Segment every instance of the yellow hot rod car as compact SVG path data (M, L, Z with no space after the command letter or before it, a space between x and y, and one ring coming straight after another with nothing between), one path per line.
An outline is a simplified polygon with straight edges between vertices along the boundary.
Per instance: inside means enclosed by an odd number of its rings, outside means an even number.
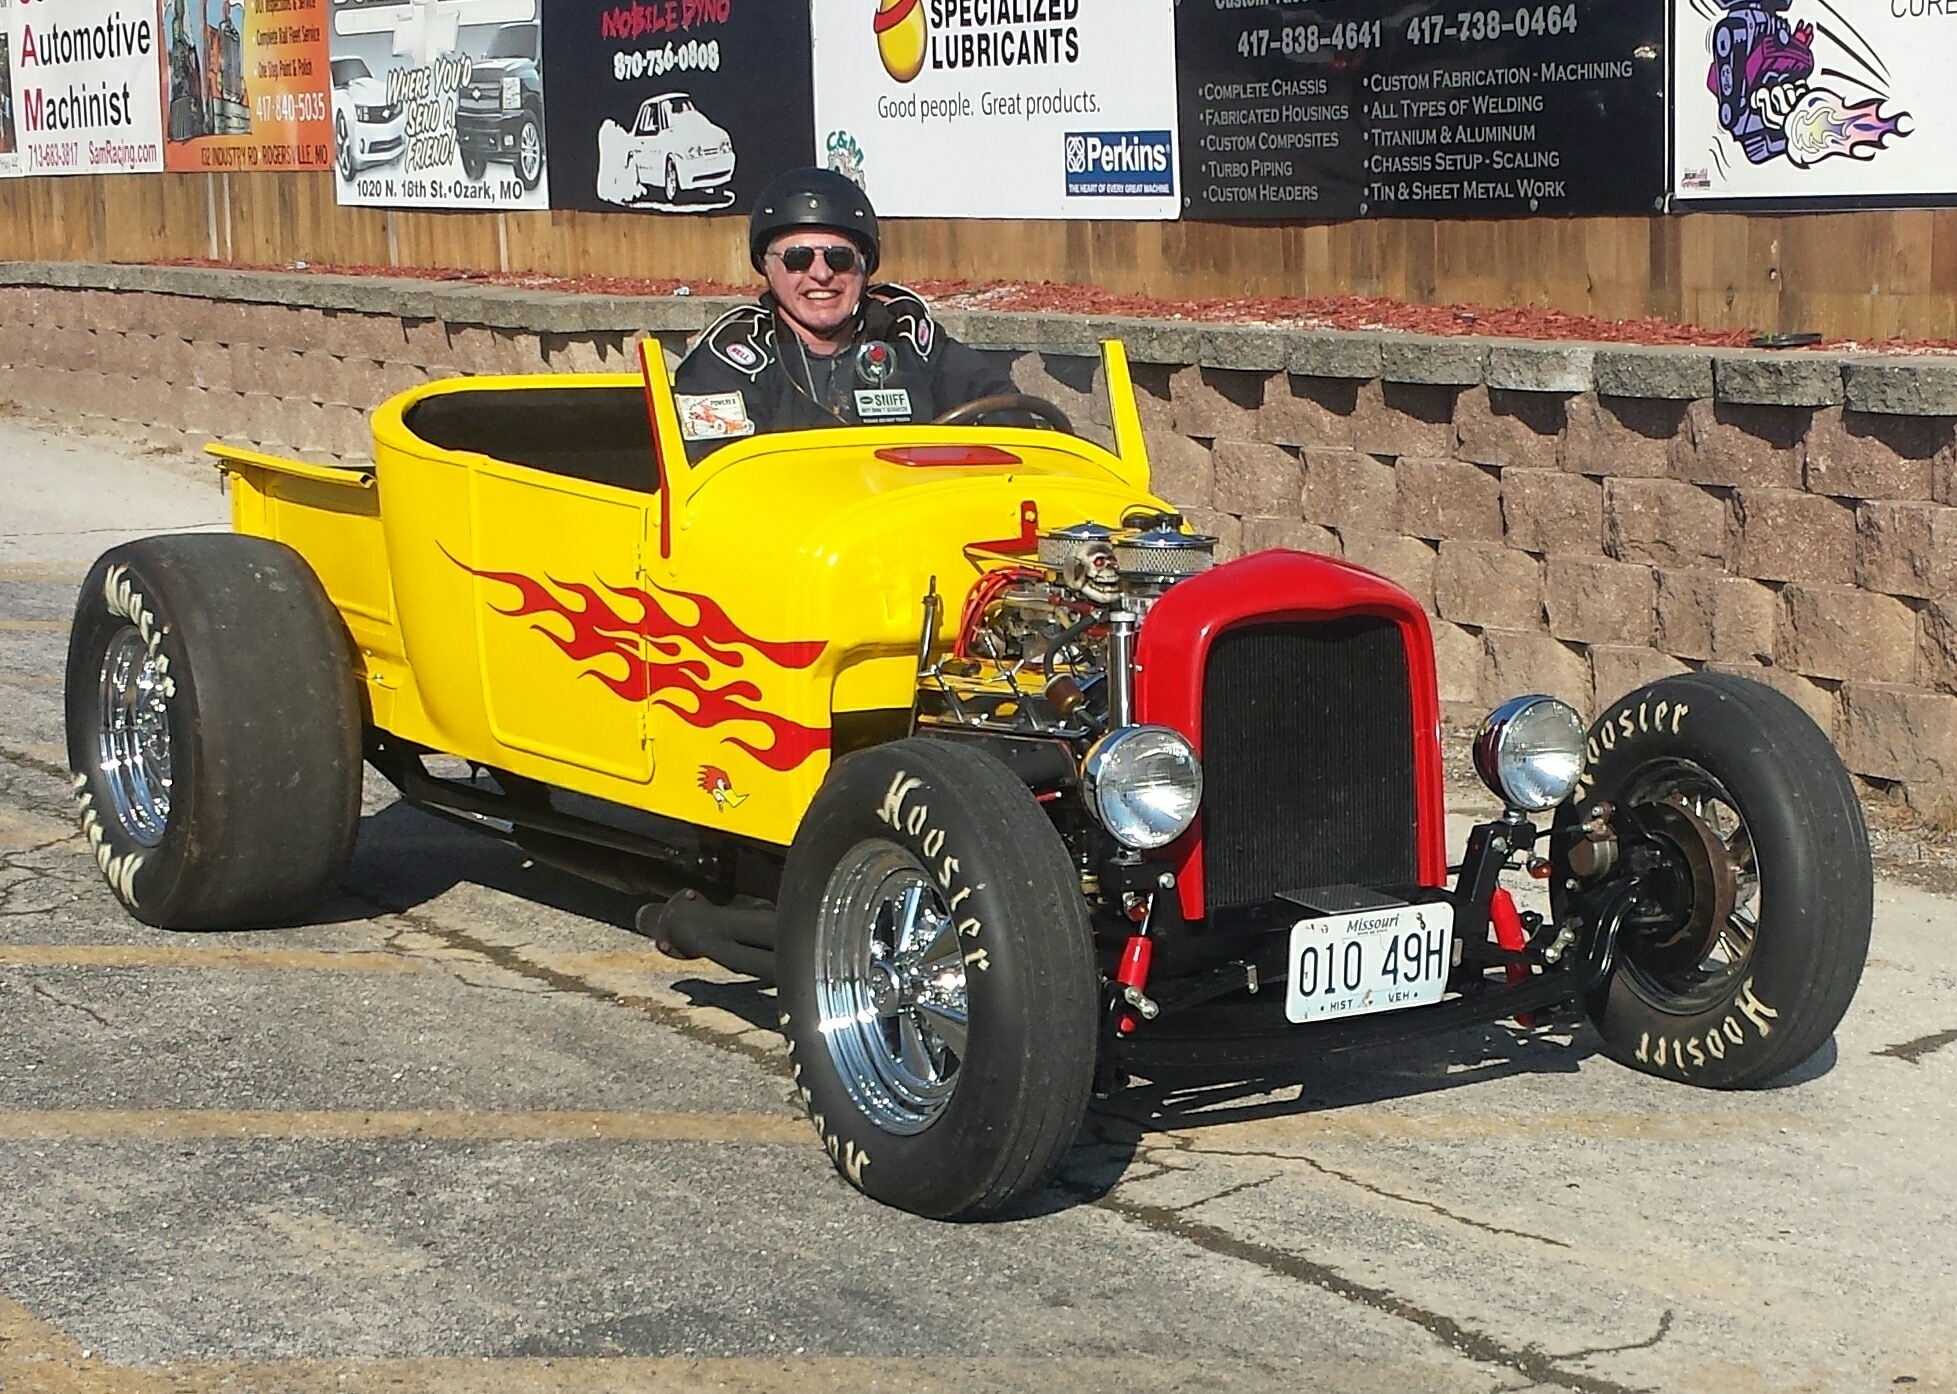
M1581 1003L1613 1057L1653 1074L1719 1088L1756 1085L1802 1062L1828 1038L1858 984L1873 908L1866 832L1848 778L1820 730L1774 690L1710 672L1667 678L1609 704L1588 730L1563 702L1523 695L1494 710L1476 740L1476 766L1509 813L1474 829L1461 865L1447 864L1437 689L1426 616L1399 586L1330 556L1272 550L1224 563L1150 487L1144 440L1120 344L1103 350L1111 449L1082 438L1055 405L1019 396L971 403L928 425L842 428L750 437L689 463L663 357L650 347L641 376L465 378L415 388L375 411L373 465L313 464L217 445L231 488L234 534L149 538L105 553L80 591L67 671L68 741L81 819L109 884L134 916L162 927L244 927L300 918L339 884L358 825L363 760L412 801L643 898L640 927L679 954L703 955L774 984L799 1086L836 1166L864 1192L927 1216L976 1218L1011 1208L1052 1177L1095 1091L1116 1088L1137 1061L1234 1068ZM1524 865L1548 881L1547 911L1521 912L1497 878ZM1031 414L1034 425L985 425L1000 409Z

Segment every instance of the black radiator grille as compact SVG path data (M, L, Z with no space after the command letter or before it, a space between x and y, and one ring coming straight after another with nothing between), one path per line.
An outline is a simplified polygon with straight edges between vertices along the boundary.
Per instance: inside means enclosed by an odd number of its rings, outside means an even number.
M1211 911L1258 903L1281 891L1349 883L1365 886L1408 886L1417 882L1417 811L1410 687L1400 629L1390 621L1367 617L1329 622L1254 624L1226 631L1212 646L1205 675L1203 716L1205 898Z

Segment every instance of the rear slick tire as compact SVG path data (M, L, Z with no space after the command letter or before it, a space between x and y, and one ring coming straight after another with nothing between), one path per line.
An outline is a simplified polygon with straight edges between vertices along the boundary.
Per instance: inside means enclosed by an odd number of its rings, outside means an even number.
M1658 927L1620 932L1612 975L1587 998L1588 1013L1610 1057L1641 1072L1709 1088L1756 1088L1801 1065L1826 1043L1853 999L1867 955L1873 911L1873 879L1866 825L1849 776L1825 734L1793 700L1762 684L1720 673L1696 673L1658 680L1614 702L1591 730L1584 781L1558 813L1555 847L1568 847L1575 823L1602 800L1615 805L1614 823L1639 826L1690 872L1690 912Z
M152 537L111 549L95 563L81 589L70 637L66 676L66 731L70 767L84 832L113 891L132 915L149 924L168 929L233 929L290 922L309 913L337 889L351 855L360 813L362 714L344 625L307 562L289 546L264 539L220 534Z
M786 863L780 894L776 959L782 1025L799 1089L822 1141L845 1178L869 1196L922 1217L979 1220L1010 1211L1051 1180L1078 1134L1088 1104L1095 1062L1098 988L1089 920L1077 872L1060 837L1022 782L988 753L927 739L906 739L853 754L835 766L806 815Z

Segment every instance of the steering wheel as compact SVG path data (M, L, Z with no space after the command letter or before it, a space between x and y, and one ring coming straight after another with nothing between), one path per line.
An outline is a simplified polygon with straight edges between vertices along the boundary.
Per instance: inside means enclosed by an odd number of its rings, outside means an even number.
M1048 428L1068 434L1075 434L1070 419L1063 410L1053 403L1044 399L1022 393L1001 393L980 398L945 411L928 424L935 425L956 425L977 424L981 418L998 412L1011 411L1023 412L1036 418Z

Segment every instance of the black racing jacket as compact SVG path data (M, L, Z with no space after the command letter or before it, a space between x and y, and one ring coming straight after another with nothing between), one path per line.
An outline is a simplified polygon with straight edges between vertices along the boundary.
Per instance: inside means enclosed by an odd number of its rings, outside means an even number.
M1016 390L1005 368L940 331L920 297L900 286L884 284L867 288L849 346L833 358L807 352L791 327L780 322L772 295L724 314L699 337L675 372L674 388L689 458L696 461L720 445L757 433L837 426L928 422L947 410L984 397Z

